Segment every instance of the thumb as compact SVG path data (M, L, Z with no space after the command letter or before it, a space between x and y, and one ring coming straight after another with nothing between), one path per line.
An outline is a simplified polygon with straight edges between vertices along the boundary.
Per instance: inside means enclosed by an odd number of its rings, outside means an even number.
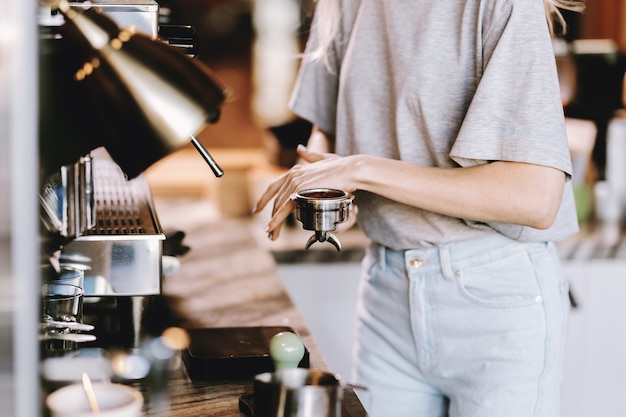
M305 161L310 163L315 162L322 160L326 158L326 154L317 152L310 151L305 145L299 144L296 149L299 156Z

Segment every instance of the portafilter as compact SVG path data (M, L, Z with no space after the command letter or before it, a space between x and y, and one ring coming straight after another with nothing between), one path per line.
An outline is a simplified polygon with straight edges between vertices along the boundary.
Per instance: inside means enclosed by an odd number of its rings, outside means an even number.
M312 230L315 232L308 240L305 247L307 249L316 242L328 242L334 245L337 250L341 251L341 244L335 235L331 232L336 230L337 226L347 220L353 197L344 191L335 189L325 188L317 188L304 190L295 194L293 198L296 203L296 218L302 223L304 230Z

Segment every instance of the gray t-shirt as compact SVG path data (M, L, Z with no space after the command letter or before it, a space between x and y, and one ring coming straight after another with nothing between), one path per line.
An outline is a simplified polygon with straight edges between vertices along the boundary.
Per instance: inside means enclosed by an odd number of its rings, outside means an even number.
M555 167L571 176L571 159L568 147L553 51L542 0L336 0L341 9L340 29L330 52L332 71L328 71L321 61L303 60L290 105L295 113L336 135L336 151L339 155L370 154L426 166L447 167L468 167L500 160L524 162ZM556 241L575 233L578 228L571 184L568 180L560 211L553 226L546 231L510 224L488 224L445 216L406 205L363 191L355 192L355 202L359 208L359 224L372 240L394 249L415 248L482 236L498 231L521 241ZM316 44L314 29L307 45L307 51Z

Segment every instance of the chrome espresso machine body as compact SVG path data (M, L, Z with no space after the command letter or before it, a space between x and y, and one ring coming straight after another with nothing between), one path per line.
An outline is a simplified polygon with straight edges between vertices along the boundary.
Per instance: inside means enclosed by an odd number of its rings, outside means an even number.
M144 312L152 307L156 297L161 294L163 245L165 235L159 223L147 182L143 175L128 181L123 171L106 153L104 149L97 149L73 164L62 167L58 176L54 176L45 186L42 198L46 222L55 221L57 227L64 228L68 238L57 253L59 264L84 270L83 297L84 322L94 325L98 345L112 345L124 348L137 347L142 339Z
M166 32L178 34L174 40L159 35L159 5L152 0L99 0L88 3L71 3L63 10L42 10L40 20L40 183L42 264L49 262L53 267L68 266L84 270L84 321L95 326L96 344L126 348L136 348L144 335L143 316L161 294L163 245L166 238L159 222L143 170L185 143L192 142L212 167L218 167L194 136L197 129L217 120L225 96L224 89L200 63L191 64L196 41L190 28ZM161 91L169 91L172 98L198 112L196 118L188 124L191 130L171 138L178 125L185 125L186 120L164 123L154 102L165 101L158 97ZM152 71L162 84L142 86L133 72ZM135 63L139 60L146 62L143 67L129 69L125 62ZM109 33L109 44L97 45L103 33ZM120 40L125 44L120 48L114 44ZM86 15L76 17L75 10Z

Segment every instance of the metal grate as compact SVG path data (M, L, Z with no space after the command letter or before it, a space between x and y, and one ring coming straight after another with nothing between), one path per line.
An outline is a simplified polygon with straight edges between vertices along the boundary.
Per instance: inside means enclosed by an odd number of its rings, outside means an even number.
M111 161L103 159L94 158L93 163L94 180L95 226L84 234L90 236L96 235L109 236L150 235L161 234L160 228L153 209L150 192L145 178L141 176L128 182L121 168Z

